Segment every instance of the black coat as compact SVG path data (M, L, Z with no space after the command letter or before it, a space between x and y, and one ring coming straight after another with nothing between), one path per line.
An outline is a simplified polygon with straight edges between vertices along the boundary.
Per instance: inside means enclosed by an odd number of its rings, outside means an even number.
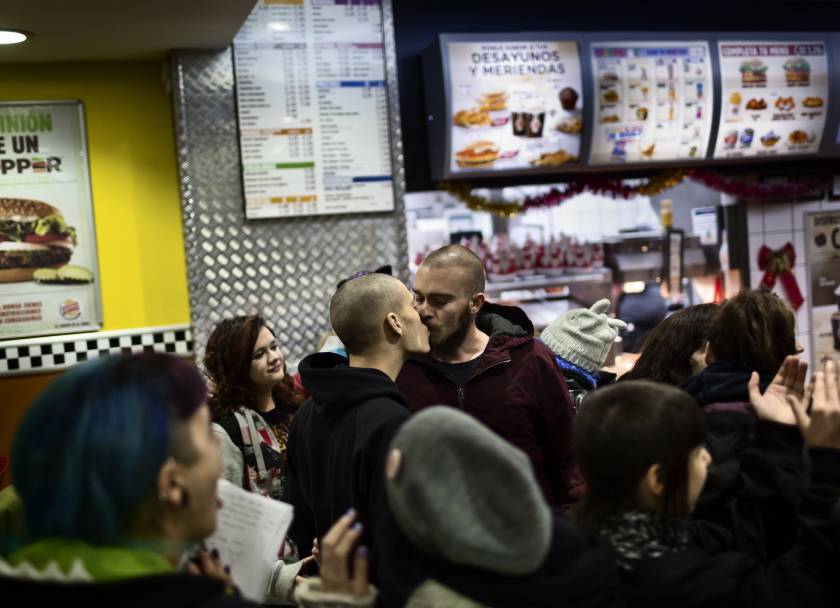
M811 477L794 522L798 528L792 548L773 560L763 562L746 552L736 550L739 538L717 525L696 521L689 524L690 546L659 557L635 560L632 569L621 574L626 605L648 608L653 606L708 607L788 607L837 606L837 573L840 566L832 515L840 497L840 451L813 449L809 451ZM743 513L743 506L752 506L751 517L758 513L758 525L773 519L773 509L780 509L778 515L788 512L783 500L774 500L774 496L785 494L785 487L772 487L775 482L789 483L793 477L774 473L773 449L766 450L762 447L745 451L742 470L745 477L735 513ZM777 532L769 526L760 531L771 538Z
M739 548L764 561L776 558L791 548L795 537L797 507L802 498L802 482L804 474L802 454L802 440L798 429L792 426L760 422L749 404L748 383L751 372L734 363L718 362L686 380L681 387L694 396L703 409L707 430L706 445L713 459L704 488L694 511L694 519L717 523L732 533ZM760 387L763 392L772 380L772 374L760 375Z
M336 521L352 507L367 530L384 495L384 462L388 446L397 429L410 415L395 383L380 370L348 367L346 358L330 353L318 353L306 357L298 367L304 387L309 391L310 397L300 408L291 425L287 446L288 475L286 500L294 506L294 517L289 536L297 544L301 557L311 554L312 539L322 537ZM375 547L370 546L372 563L376 558ZM363 541L371 544L371 536L366 534Z
M10 608L18 606L104 606L124 608L146 608L152 606L156 608L256 608L256 604L226 592L221 581L209 578L184 574L166 574L160 575L134 577L112 582L58 582L4 577L0 577L0 595L3 599L3 605Z

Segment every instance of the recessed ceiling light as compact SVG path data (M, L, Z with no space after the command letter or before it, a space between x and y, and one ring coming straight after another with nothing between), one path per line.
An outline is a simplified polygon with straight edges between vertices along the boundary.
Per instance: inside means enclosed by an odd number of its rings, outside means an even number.
M18 30L0 29L0 45L8 45L17 44L26 41L30 35L26 33Z

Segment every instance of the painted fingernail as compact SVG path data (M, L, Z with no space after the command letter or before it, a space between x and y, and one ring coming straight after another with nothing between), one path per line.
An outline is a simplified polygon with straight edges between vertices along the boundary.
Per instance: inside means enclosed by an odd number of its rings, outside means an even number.
M225 573L229 574L231 573L231 569L230 566L224 566L224 569Z
M355 522L351 527L352 530L356 531L361 530L362 526L363 527L361 523L359 522Z
M218 550L214 548L211 552L211 556L216 559L220 558L219 557L219 553Z
M357 557L362 558L366 558L368 554L368 550L366 546L360 546L357 551Z
M351 508L345 513L345 516L355 516L356 512L355 509Z

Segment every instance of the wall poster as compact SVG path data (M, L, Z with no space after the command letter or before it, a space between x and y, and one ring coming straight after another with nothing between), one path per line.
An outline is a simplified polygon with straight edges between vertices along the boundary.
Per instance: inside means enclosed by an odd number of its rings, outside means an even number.
M812 367L817 370L817 365L827 356L840 360L840 211L822 211L805 214L805 235L808 253L807 260L809 301L811 308L811 325L810 329L812 353Z

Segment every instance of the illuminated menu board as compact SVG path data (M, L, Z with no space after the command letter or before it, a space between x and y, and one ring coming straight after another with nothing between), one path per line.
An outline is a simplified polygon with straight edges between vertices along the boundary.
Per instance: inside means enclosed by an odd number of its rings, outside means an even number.
M540 40L515 41L449 41L447 49L450 104L447 129L449 135L448 166L452 174L533 170L579 163L583 103L580 58L577 43L572 41Z
M595 112L590 159L591 164L600 165L700 159L705 157L711 130L713 101L712 68L708 43L699 42L593 42L591 47Z
M241 151L247 218L259 218L384 211L393 210L394 202L381 10L379 0L262 0L255 8L234 40L234 55Z
M828 64L825 44L821 42L750 42L727 41L719 43L719 51L722 85L720 123L714 154L715 158L728 158L807 154L816 153L819 149L825 123L828 98Z

